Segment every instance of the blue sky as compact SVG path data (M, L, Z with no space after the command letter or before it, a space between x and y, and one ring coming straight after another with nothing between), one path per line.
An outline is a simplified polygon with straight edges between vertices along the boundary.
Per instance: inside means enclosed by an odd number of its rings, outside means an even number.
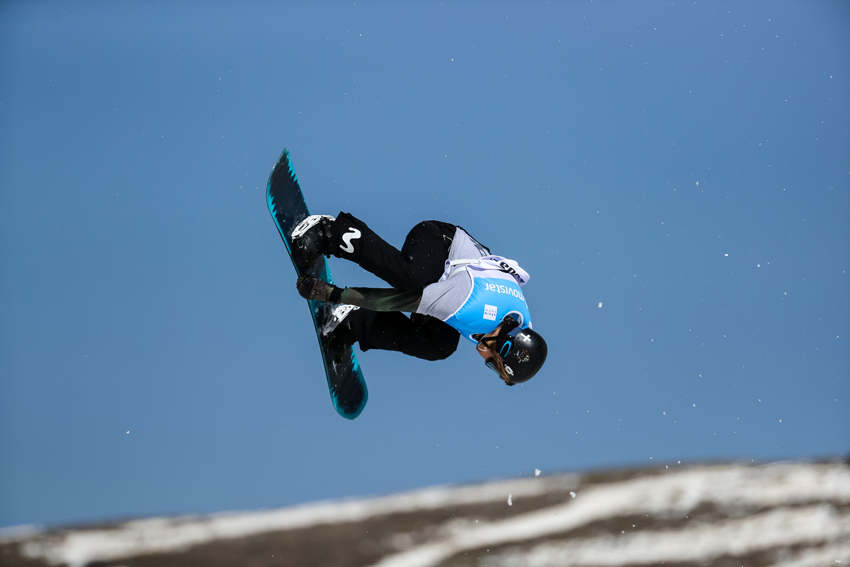
M840 2L391 3L6 2L0 13L0 526L83 522L146 515L256 508L533 473L730 459L765 460L846 455L850 449L848 284L850 188L850 6ZM536 326L551 346L548 364L530 383L512 388L502 386L467 344L448 360L432 363L374 350L360 356L370 392L369 404L357 421L342 420L331 407L307 307L295 291L293 270L264 203L265 181L283 147L288 147L312 212L356 214L396 246L415 223L432 218L460 224L496 253L515 259L532 275L525 292ZM335 259L330 266L340 285L382 285L358 267Z

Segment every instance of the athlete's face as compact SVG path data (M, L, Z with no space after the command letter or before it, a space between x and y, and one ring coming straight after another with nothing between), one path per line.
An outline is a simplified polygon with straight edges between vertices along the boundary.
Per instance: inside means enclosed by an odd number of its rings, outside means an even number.
M479 355L486 360L492 358L493 354L488 347L489 342L484 339L498 336L500 326L493 331L483 336L479 342L476 349Z

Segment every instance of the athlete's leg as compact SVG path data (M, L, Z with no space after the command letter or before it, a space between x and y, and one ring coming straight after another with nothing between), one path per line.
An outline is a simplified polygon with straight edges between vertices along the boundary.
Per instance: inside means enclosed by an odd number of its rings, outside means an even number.
M414 314L411 319L399 312L377 312L361 309L349 314L349 327L358 340L361 350L377 349L401 352L407 355L431 361L442 360L451 355L457 348L460 334L447 324L433 317Z
M333 255L353 261L399 290L419 289L438 280L442 276L456 226L438 221L425 221L415 226L407 236L401 251L386 242L367 226L364 222L349 214L341 212L334 223L329 244L330 251Z

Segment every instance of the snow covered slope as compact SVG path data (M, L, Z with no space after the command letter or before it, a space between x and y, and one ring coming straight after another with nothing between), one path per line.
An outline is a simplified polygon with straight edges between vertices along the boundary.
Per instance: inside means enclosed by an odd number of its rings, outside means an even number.
M534 477L459 487L436 487L389 496L320 503L271 510L187 517L145 519L102 527L0 535L0 564L12 566L216 566L220 565L273 566L362 566L399 567L498 566L535 567L639 565L740 565L831 566L850 563L850 467L843 463L780 463L754 466L736 464Z

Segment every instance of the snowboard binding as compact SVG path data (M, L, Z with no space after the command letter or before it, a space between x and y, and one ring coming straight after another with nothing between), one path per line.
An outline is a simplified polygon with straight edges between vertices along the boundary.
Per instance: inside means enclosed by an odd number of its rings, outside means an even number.
M331 318L322 329L322 334L325 336L335 331L351 312L360 309L360 306L341 304L335 307L332 312Z
M346 316L353 311L359 309L359 307L350 305L339 305L333 310L331 318L322 329L320 339L325 349L328 360L334 362L345 357L346 354L357 341L356 334L350 325L350 321Z
M301 269L306 269L322 255L329 255L332 226L335 218L328 215L311 215L302 220L291 233L292 247L292 258Z

